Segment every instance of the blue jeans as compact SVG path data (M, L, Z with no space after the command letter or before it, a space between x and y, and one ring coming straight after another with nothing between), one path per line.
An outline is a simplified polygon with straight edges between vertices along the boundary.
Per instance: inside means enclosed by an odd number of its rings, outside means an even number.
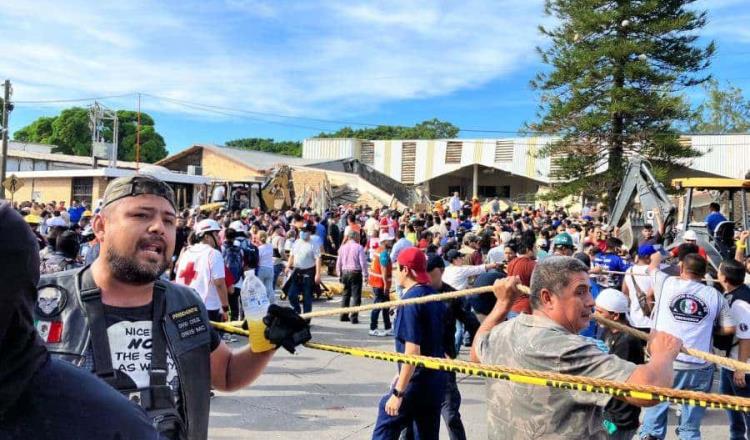
M278 264L275 264L274 267L273 286L277 286L278 278L283 271L284 271L285 265L282 263Z
M301 292L303 295L303 305L302 310L305 314L312 310L312 306L314 282L314 271L312 274L296 275L292 275L295 277L290 286L288 295L290 304L297 313L301 313L299 298Z
M462 345L464 337L464 331L465 331L463 323L459 321L456 321L456 330L454 336L454 340L455 348L457 353L460 352L460 349Z
M748 431L750 431L750 414L736 411L726 411L729 421L729 440L746 440ZM733 378L735 373L722 367L721 372L719 393L724 394L742 397L750 397L750 374L745 375L747 384L744 388L740 388L735 385Z
M262 281L266 289L267 297L268 295L269 304L275 304L275 291L273 282L274 276L274 270L272 267L264 266L260 266L257 270L257 274L258 278Z
M710 366L701 369L689 370L675 370L673 388L678 389L706 392L710 391L713 377L714 365ZM640 432L640 437L644 438L648 435L661 439L665 438L666 432L669 403L665 402L644 410L644 420ZM677 429L677 434L681 440L691 440L700 439L700 425L706 409L699 406L681 405L680 425Z

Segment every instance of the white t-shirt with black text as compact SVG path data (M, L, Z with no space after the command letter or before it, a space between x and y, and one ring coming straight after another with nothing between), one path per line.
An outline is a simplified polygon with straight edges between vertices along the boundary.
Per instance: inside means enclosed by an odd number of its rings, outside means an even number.
M663 272L656 272L654 284L655 300L655 309L652 315L652 324L651 328L668 333L681 339L685 347L710 352L712 348L713 327L716 322L723 327L735 326L726 298L714 288L693 280L686 280L674 276L670 276ZM680 353L674 363L675 369L690 369L703 368L707 361Z
M750 339L750 304L741 300L736 300L731 303L730 312L732 317L736 325L733 345L730 352L730 358L737 360L738 359L739 349L738 339ZM734 372L734 369L723 366L722 368L726 368Z

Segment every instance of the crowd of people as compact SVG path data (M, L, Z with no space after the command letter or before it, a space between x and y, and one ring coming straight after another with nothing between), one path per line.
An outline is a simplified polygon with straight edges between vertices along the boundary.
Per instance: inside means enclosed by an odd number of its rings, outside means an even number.
M296 315L312 311L316 295L326 288L325 272L339 279L344 307L361 305L364 293L370 290L374 302L412 298L471 287L494 286L493 293L399 308L396 312L375 309L369 314L370 337L394 337L397 352L454 358L467 346L473 361L699 391L711 390L715 365L678 352L684 346L710 352L715 345L729 356L744 362L750 357L750 291L745 284L747 264L744 253L749 232L739 234L736 259L721 262L716 283L705 283L709 267L704 251L688 233L683 244L668 250L663 247L663 224L646 225L632 250L623 246L618 229L607 226L607 210L587 205L577 214L558 207L502 207L499 200L462 200L456 193L445 206L439 203L428 212L365 206L340 206L321 213L302 208L275 210L221 208L206 212L196 208L168 214L174 234L172 253L167 240L135 238L138 249L148 256L170 255L159 278L195 290L211 321L241 320L244 316L242 296L250 281L262 283L269 305L287 300ZM543 438L555 435L567 438L665 438L669 405L522 385L490 380L488 391L488 431L491 439ZM466 438L459 411L461 398L454 375L402 364L390 393L381 399L373 439L437 438L441 413L452 440ZM14 208L26 221L39 246L40 273L51 275L97 262L104 237L102 222L92 223L112 201L105 198L93 210L84 202L20 203ZM699 438L704 407L683 405L677 432L682 439ZM750 397L746 372L720 369L721 393ZM623 332L593 324L592 313L651 333L649 345ZM750 420L742 413L728 411L731 438L745 438ZM138 272L113 256L110 243L106 260L123 270L125 279L137 284ZM346 313L339 320L358 325L358 313ZM712 207L711 222L717 223L720 210ZM211 351L219 342L210 340Z

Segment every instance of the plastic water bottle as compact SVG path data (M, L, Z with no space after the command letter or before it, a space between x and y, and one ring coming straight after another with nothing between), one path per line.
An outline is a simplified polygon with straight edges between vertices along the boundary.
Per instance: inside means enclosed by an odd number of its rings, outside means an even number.
M245 272L245 274L240 294L245 317L248 327L251 350L255 352L262 352L275 347L270 345L264 336L265 325L262 320L267 313L269 302L265 286L261 280L255 274L252 269Z

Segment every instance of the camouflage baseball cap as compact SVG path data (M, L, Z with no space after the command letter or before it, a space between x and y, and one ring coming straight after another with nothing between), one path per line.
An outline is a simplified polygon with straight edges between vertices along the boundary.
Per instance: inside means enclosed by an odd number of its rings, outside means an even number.
M146 175L132 175L134 176L120 177L115 179L110 182L107 187L104 194L102 208L120 199L145 194L150 194L162 197L168 201L176 210L175 203L175 197L172 188L165 182L152 176Z

